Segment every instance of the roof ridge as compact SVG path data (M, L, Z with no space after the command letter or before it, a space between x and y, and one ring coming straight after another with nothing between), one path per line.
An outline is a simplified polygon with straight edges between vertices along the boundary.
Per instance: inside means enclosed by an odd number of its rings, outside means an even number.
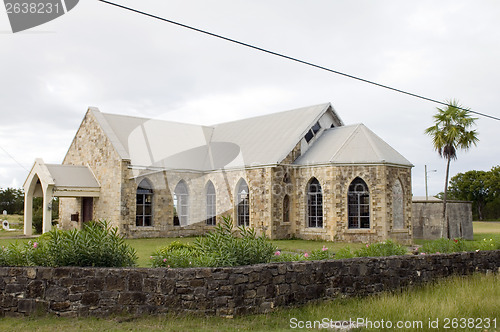
M381 152L378 148L373 139L373 136L379 138L374 132L369 129L363 124L361 122L360 126L365 129L363 129L366 133L367 131L371 134L369 135L365 135L377 157L383 161L385 161Z
M216 127L216 126L228 124L237 122L242 121L261 118L275 115L282 114L288 112L298 111L304 109L323 106L322 109L323 110L329 106L331 106L331 102L326 102L328 103L323 103L315 105L307 106L281 111L265 114L249 117L244 118L236 120L225 122L223 122L211 125L211 126Z
M353 125L338 127L333 128L331 129L342 128L347 128L354 127L354 129L352 131L344 141L341 145L340 147L329 160L329 162L332 162L335 158L344 148L347 144L352 138L354 134L355 134L357 129L361 124L351 124Z

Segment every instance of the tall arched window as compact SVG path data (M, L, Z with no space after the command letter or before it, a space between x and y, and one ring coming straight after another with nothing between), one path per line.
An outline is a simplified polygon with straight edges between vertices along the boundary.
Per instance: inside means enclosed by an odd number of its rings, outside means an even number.
M187 186L184 180L181 180L175 188L174 193L174 215L173 222L174 226L187 225L188 223L189 194Z
M144 179L139 183L137 188L136 195L136 226L152 226L152 219L153 197L153 191L152 186L148 180Z
M309 182L308 189L308 227L319 227L319 228L323 227L323 219L322 196L322 191L321 186L319 182L315 177Z
M401 183L399 179L397 179L394 184L392 189L393 197L393 229L404 229L404 208L403 191Z
M290 199L289 195L285 195L283 199L283 217L282 221L285 222L290 222Z
M216 195L215 188L212 182L208 181L206 188L206 224L209 225L215 225L216 223Z
M361 178L358 177L351 182L348 191L348 228L353 229L366 229L370 228L370 206L369 193L368 188L366 184Z
M237 222L238 226L249 226L250 224L249 219L250 221L249 193L249 189L247 184L245 180L241 179L238 186L237 193Z

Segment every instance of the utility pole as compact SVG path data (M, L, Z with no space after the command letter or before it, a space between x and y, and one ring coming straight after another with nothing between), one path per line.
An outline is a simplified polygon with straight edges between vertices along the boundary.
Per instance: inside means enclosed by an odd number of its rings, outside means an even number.
M428 200L428 189L427 178L427 174L430 172L437 172L437 170L433 170L427 171L427 165L425 165L425 188L426 196L426 200Z

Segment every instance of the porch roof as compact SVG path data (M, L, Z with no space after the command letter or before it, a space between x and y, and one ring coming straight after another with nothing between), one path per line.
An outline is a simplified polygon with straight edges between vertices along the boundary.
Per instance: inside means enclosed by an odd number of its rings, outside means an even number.
M53 196L58 197L98 197L100 190L100 184L88 166L63 165L53 164L45 164L42 159L37 159L30 172L24 185L25 192L30 191L30 187L34 184L35 175L42 186L53 186ZM40 194L35 188L34 195L39 197Z

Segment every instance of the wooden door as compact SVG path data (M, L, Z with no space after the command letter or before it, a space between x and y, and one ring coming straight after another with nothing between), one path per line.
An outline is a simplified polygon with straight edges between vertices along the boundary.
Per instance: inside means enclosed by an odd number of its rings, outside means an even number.
M82 198L82 221L85 222L91 221L93 218L93 198L91 197L86 197Z

